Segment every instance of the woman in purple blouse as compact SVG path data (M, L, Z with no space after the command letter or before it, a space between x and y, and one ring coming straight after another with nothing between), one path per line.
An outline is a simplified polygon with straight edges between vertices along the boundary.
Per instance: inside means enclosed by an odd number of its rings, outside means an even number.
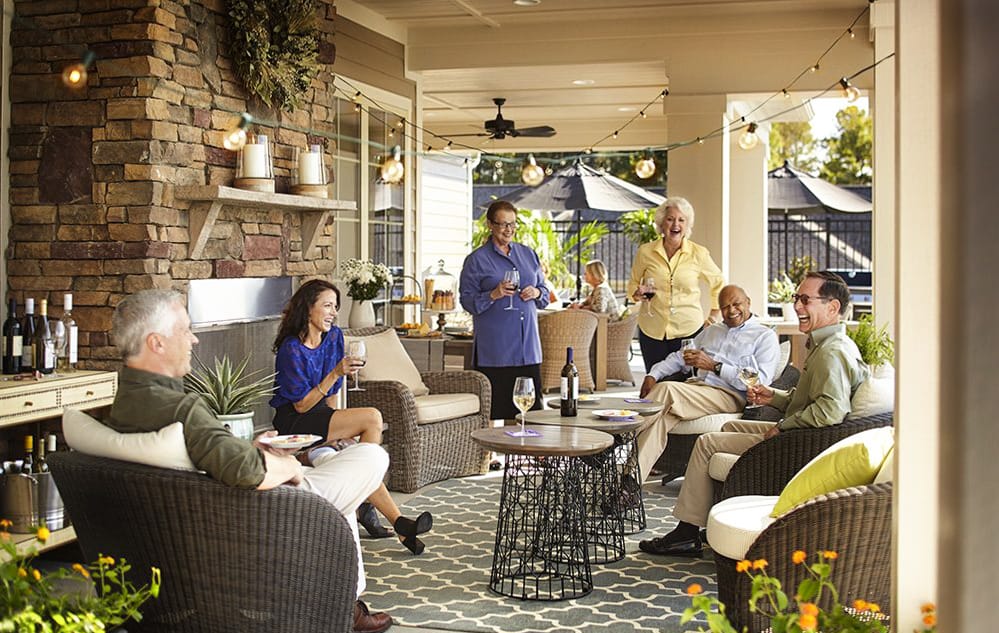
M281 434L315 434L323 437L324 443L318 450L332 451L341 442L352 442L355 437L361 442L382 444L382 416L378 410L370 407L336 410L333 396L339 392L345 376L360 367L360 362L345 356L343 332L334 324L340 303L339 290L327 281L314 279L303 284L291 299L285 311L274 343L276 376L275 381L276 392L269 404L276 410L273 424ZM374 512L375 507L390 521L403 544L414 554L421 554L425 544L416 536L432 529L432 515L424 511L414 520L403 516L383 484L358 510L358 519L371 536L378 538L391 536L392 532L381 526Z

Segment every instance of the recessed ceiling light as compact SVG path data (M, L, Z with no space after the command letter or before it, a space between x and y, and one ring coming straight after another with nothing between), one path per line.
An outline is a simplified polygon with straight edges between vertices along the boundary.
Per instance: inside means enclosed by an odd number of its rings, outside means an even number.
M617 111L622 112L632 112L636 110L636 108L635 107L627 106L617 107Z
M513 0L513 4L524 7L540 5L541 0Z
M585 86L594 85L595 81L591 79L578 79L572 81L572 84L578 86Z

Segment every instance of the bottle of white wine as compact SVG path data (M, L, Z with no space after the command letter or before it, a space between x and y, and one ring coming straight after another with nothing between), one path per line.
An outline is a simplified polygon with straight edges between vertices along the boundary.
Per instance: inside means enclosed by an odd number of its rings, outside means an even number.
M561 372L560 389L560 411L562 417L574 417L578 415L579 373L573 361L573 347L567 347L567 360Z
M55 368L55 340L52 334L47 315L47 299L41 299L39 320L34 342L34 370L46 374L51 374Z
M64 298L64 311L60 321L61 328L64 334L64 339L58 346L58 371L67 373L76 371L76 366L78 358L78 327L72 315L73 298L71 293L65 293Z

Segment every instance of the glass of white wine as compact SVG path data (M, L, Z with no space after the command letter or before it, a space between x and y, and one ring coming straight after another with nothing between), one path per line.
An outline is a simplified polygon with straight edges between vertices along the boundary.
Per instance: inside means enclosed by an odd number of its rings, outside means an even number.
M523 437L532 435L527 432L525 428L526 420L526 411L530 409L535 403L536 397L533 378L521 376L515 379L513 391L513 402L520 412L521 426L520 431L511 434L512 436Z
M685 356L687 351L695 351L697 348L694 338L686 338L681 340L680 350L681 356ZM690 365L690 372L692 377L695 377L697 373L697 369Z
M741 357L738 373L738 378L748 389L759 383L759 368L754 356L750 355L746 355ZM762 405L747 403L746 408L757 408Z
M349 342L348 351L348 356L354 360L355 365L359 364L358 368L354 370L354 386L347 391L366 391L359 386L359 369L366 364L366 347L364 342L358 340Z

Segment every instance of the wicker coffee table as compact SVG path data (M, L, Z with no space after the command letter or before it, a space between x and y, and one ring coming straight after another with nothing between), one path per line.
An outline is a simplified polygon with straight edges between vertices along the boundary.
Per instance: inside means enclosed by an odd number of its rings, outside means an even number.
M580 459L602 453L613 444L613 437L606 433L589 429L549 426L528 426L538 437L514 437L507 434L520 427L480 429L472 432L472 438L483 447L506 455L492 567L489 586L496 593L524 600L551 601L581 597L592 591L592 578L587 548L587 537L581 481L587 468Z

